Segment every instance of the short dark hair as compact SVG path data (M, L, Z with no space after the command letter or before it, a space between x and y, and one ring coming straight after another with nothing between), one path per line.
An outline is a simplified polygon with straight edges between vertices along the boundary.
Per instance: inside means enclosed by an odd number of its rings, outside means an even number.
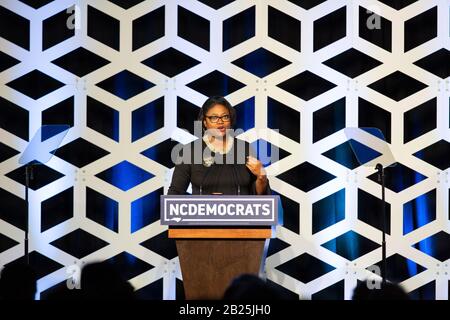
M236 112L235 110L229 102L222 96L212 96L207 99L202 106L197 119L198 121L202 121L202 128L205 129L203 125L203 121L205 118L206 113L214 106L218 104L226 107L230 115L231 119L231 127L233 128L235 124L236 120Z
M30 265L22 263L13 264L9 264L4 267L1 273L0 282L0 300L34 300L37 289L37 275L35 270Z

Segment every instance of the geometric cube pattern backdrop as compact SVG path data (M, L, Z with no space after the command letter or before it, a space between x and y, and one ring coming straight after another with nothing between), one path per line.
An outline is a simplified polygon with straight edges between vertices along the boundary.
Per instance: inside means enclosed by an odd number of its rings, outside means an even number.
M449 0L341 0L241 0L201 1L83 0L2 0L0 6L0 266L24 260L25 199L24 168L17 161L40 125L68 124L71 128L50 162L35 167L30 193L30 263L39 271L38 296L42 299L66 282L85 263L104 259L119 265L123 276L129 280L143 299L174 299L183 297L182 278L174 242L167 238L167 227L159 224L159 196L167 192L173 170L170 154L173 145L194 141L193 122L203 101L210 95L225 95L237 110L239 128L246 130L239 137L254 144L265 139L279 150L279 160L266 166L273 192L281 196L284 221L269 244L264 276L298 299L350 299L353 287L373 274L367 269L381 261L381 188L373 169L359 165L344 134L344 127L380 127L399 164L386 170L388 279L399 282L416 299L449 299L450 248L449 189L450 146L449 111L450 92ZM274 134L259 137L259 129L270 129Z

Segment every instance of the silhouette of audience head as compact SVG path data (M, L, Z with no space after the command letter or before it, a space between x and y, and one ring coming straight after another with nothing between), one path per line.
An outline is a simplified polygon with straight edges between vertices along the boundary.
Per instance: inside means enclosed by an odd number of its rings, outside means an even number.
M223 298L225 300L280 300L289 299L289 297L279 288L274 285L268 283L257 276L252 274L243 274L232 280L232 281L225 291Z
M368 287L366 282L360 282L354 290L352 300L360 301L367 300L410 300L407 294L400 285L392 283L386 282L385 284L381 283L378 284L371 289Z
M134 299L134 288L129 282L123 279L117 269L111 264L107 262L97 262L86 265L82 270L81 277L81 290L84 299L91 300L127 300Z
M34 300L37 288L37 277L35 271L29 265L22 263L6 265L1 272L0 279L0 300Z

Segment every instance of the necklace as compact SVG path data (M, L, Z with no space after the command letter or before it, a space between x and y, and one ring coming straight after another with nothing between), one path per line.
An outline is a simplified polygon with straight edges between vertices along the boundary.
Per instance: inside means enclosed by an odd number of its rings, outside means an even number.
M224 154L228 152L230 150L233 143L233 139L229 136L227 135L226 139L226 143L225 147L216 147L210 140L211 137L206 135L203 138L203 139L207 145L210 150L216 153Z

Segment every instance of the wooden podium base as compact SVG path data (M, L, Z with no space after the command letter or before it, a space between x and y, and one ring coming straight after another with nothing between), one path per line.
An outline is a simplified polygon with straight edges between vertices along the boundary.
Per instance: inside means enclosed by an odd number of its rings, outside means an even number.
M264 250L265 240L271 236L271 229L169 229L169 238L176 238L176 243L183 279L186 300L212 300L221 299L227 287L234 278L244 273L258 274L265 258Z

